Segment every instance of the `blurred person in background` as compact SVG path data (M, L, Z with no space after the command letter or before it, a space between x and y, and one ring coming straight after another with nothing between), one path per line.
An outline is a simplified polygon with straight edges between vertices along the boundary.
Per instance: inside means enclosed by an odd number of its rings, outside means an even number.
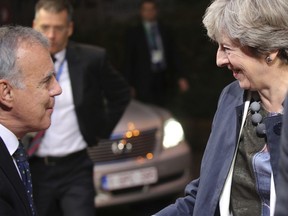
M33 202L32 185L29 166L23 144L19 141L26 133L45 129L49 127L51 123L51 116L53 109L55 97L61 93L61 88L55 78L55 73L53 65L48 49L48 42L45 37L31 28L18 26L6 26L0 28L0 216L33 216L38 215Z
M33 28L41 32L49 39L50 45L49 50L55 62L56 77L63 90L63 94L56 101L51 126L40 140L40 145L34 143L27 151L31 154L36 150L35 154L30 161L33 175L35 202L41 216L61 215L70 216L95 216L94 200L95 194L93 180L93 164L87 153L87 147L96 145L100 138L108 138L122 115L130 99L129 86L122 76L112 67L107 58L106 51L102 48L69 41L69 37L73 34L72 7L68 0L39 0L35 7L35 17L33 23Z
M158 20L158 6L156 0L141 0L139 7L140 21L134 26L128 29L126 34L125 51L125 67L124 74L131 86L132 95L137 99L143 102L158 105L167 108L174 105L173 96L174 98L177 91L184 92L189 89L189 84L183 72L182 66L179 60L179 55L175 46L174 39L169 28Z
M201 166L200 177L187 185L184 197L177 199L175 203L168 206L155 215L160 216L194 215L199 216L219 215L224 216L268 216L273 215L276 201L275 185L278 173L278 164L283 108L283 104L288 88L288 0L263 0L259 1L251 0L214 0L206 11L203 21L209 37L218 44L216 59L217 66L226 67L230 70L237 81L232 83L225 87L220 96L216 113L213 121L212 128Z

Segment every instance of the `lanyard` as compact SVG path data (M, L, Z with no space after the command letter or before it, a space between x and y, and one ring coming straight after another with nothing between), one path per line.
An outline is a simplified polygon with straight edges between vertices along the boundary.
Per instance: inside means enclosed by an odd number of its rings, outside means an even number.
M56 74L56 79L58 82L63 71L64 64L66 60L66 58L64 58L60 65L58 70Z

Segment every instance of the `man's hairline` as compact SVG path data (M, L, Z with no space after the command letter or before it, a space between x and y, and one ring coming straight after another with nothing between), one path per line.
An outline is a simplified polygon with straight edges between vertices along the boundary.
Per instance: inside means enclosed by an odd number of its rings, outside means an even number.
M58 11L51 9L46 9L43 7L41 8L40 8L36 11L35 12L34 18L33 21L34 22L38 19L39 15L39 13L42 9L43 10L49 13L58 14L64 11L66 11L67 15L67 24L69 24L73 22L71 17L69 20L69 13L67 9L65 8L60 11Z

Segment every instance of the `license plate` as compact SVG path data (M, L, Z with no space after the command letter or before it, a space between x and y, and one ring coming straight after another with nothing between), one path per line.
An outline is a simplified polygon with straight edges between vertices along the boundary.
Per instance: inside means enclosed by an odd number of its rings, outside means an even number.
M151 184L157 182L158 178L157 168L153 167L148 167L150 168L146 168L130 171L122 172L110 174L107 175L102 177L101 182L102 180L102 188L106 190L112 190L123 189L138 186L146 185Z

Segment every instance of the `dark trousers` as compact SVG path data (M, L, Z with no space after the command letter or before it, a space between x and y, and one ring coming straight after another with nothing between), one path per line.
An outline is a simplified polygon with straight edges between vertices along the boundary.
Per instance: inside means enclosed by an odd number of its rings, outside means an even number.
M36 157L31 158L30 163L33 185L33 190L35 204L38 211L39 215L44 216L95 216L94 198L95 194L93 182L93 164L87 154L86 150L84 150L73 154L67 157L59 158L49 158L47 159Z

